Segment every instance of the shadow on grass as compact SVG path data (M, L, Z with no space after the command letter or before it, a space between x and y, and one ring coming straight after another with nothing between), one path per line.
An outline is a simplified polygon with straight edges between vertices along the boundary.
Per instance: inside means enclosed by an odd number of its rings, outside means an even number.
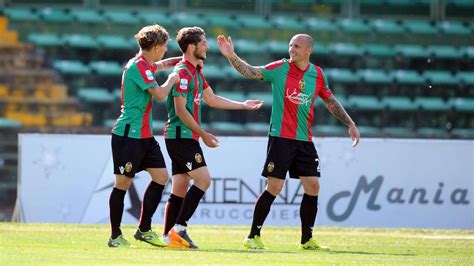
M391 253L375 252L357 251L343 251L333 250L331 251L327 251L327 253L340 254L351 254L370 255L384 255L401 256L416 256L416 254L408 253Z

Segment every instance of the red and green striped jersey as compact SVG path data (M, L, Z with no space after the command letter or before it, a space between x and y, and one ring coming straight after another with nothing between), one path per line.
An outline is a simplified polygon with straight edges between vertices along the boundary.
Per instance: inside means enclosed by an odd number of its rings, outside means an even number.
M134 58L130 59L124 68L121 86L121 114L116 121L112 129L112 133L121 136L126 136L137 139L150 138L153 136L152 127L152 95L146 90L158 85L153 74L156 69L156 65L148 63L142 55L138 54Z
M183 59L175 66L174 71L178 74L180 79L178 84L173 86L167 100L168 119L165 126L165 132L164 130L165 139L173 139L182 138L199 140L199 136L185 125L176 114L174 103L174 97L183 96L186 100L186 108L190 113L199 125L201 122L201 106L203 94L203 91L209 87L202 72L197 70L191 63Z
M314 116L314 110L313 105L317 95L324 99L329 98L332 94L323 71L320 67L310 63L304 71L300 69L286 59L282 59L261 67L264 80L271 82L273 99L273 103L271 116L269 136L306 141L312 141L312 136L311 127Z

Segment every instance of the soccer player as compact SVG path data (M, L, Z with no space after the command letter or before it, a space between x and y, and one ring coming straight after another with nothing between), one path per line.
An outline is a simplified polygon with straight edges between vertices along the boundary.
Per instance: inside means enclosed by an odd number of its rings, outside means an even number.
M218 45L221 52L238 72L245 77L264 80L270 82L272 87L273 101L267 150L267 158L261 175L267 178L267 185L265 190L256 201L250 233L244 241L244 247L251 249L263 249L264 245L260 236L260 232L273 202L282 189L288 171L291 178L299 178L304 189L304 193L300 208L300 214L302 234L300 249L318 250L329 249L318 244L312 234L313 227L316 219L318 202L320 170L320 163L317 152L312 141L311 125L313 120L314 112L313 103L317 96L321 97L329 111L346 125L354 147L359 143L360 135L355 124L342 106L334 96L329 88L326 78L322 69L309 61L313 48L313 42L312 37L306 34L297 34L290 39L289 46L289 53L290 59L283 59L258 67L250 65L235 54L231 37L218 36Z
M211 179L202 150L198 141L200 137L208 147L214 148L219 145L217 138L200 127L202 99L211 107L221 109L242 110L258 110L263 104L260 100L248 100L244 102L237 102L215 95L212 89L207 83L204 75L198 65L198 61L206 59L208 47L204 30L199 27L187 27L180 29L176 38L184 58L175 66L175 70L179 75L179 81L172 89L167 101L168 115L168 120L165 127L165 141L168 153L172 161L172 185L171 194L166 208L164 236L169 242L168 247L185 248L197 248L186 232L187 223L197 208L200 200L210 185ZM195 183L188 189L191 178Z
M168 179L168 175L164 159L159 146L152 133L152 97L159 100L164 99L168 94L172 85L178 80L178 74L171 74L163 85L159 86L154 77L153 73L159 70L163 70L175 65L181 59L178 57L160 61L167 50L168 33L164 28L158 25L150 25L141 29L135 36L140 48L139 53L127 62L123 72L121 87L121 113L112 129L112 149L114 164L115 184L109 198L111 232L111 236L108 242L108 247L129 247L130 243L123 237L120 227L124 208L124 197L131 184L136 173L145 170L151 175L151 180L144 194L139 225L134 237L155 246L166 246L158 235L150 229L152 217L161 199L163 189Z

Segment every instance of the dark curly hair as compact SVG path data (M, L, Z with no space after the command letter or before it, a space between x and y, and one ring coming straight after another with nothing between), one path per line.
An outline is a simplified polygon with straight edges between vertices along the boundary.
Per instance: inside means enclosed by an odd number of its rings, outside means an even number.
M151 25L143 27L138 33L134 36L142 50L149 50L153 47L157 45L161 45L166 44L169 38L169 35L165 28L157 24L153 25Z
M200 40L201 42L201 36L205 36L205 33L203 29L199 27L195 26L193 27L186 27L179 30L176 39L182 52L185 53L189 44L193 44L196 45Z

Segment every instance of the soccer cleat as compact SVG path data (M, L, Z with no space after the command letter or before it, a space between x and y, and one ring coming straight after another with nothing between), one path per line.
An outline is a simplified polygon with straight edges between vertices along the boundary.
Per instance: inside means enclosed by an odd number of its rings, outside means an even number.
M121 235L114 239L110 238L108 242L108 246L110 247L121 248L126 248L131 247L130 243L122 236L124 235Z
M168 247L171 248L188 248L197 249L198 247L192 241L185 230L178 232L176 232L173 227L169 232L168 236L170 243L169 241Z
M246 247L248 249L265 249L263 242L261 240L260 236L257 235L253 237L255 238L249 238L247 237L244 241L244 247Z
M310 238L306 243L300 245L300 249L303 250L314 250L329 251L330 249L329 247L325 246L323 246L317 243L317 242L314 238Z
M167 234L166 235L162 235L162 241L168 245L169 245L170 241L170 240Z
M137 229L136 233L135 231L134 237L136 240L143 241L150 244L154 246L162 247L166 247L167 245L167 243L163 242L156 233L151 230L150 230L146 232L141 232L140 229Z

